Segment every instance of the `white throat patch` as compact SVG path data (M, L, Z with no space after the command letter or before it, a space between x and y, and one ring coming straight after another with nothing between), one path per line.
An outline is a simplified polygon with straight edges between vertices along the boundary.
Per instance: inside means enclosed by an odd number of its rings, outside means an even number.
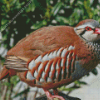
M98 34L93 34L93 30L91 31L87 31L81 36L89 42L92 42L98 39Z

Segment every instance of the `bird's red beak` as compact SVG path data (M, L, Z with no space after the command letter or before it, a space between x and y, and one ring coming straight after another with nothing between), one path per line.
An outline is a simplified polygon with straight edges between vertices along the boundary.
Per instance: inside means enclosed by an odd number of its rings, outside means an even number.
M95 32L93 33L97 34L100 34L100 28L95 28Z

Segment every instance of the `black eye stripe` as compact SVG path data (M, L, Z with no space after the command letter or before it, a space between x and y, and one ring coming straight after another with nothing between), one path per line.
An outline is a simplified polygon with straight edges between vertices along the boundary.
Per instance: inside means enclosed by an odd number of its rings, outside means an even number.
M89 31L85 29L87 27L85 27L83 32L78 35L83 39L87 41L82 35L85 34L86 31ZM94 31L95 31L95 28L93 28L89 27Z
M85 30L79 35L81 36L87 31Z
M86 39L82 36L86 31L85 29L80 35L80 37L84 39L85 41Z
M85 28L86 31L90 31L93 30L94 31L96 29L88 26L86 27Z

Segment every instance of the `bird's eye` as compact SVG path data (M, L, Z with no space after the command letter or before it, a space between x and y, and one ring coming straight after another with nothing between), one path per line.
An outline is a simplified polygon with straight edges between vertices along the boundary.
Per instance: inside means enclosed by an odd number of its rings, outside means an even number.
M91 31L92 29L93 28L86 26L88 27L85 27L86 32L87 31Z

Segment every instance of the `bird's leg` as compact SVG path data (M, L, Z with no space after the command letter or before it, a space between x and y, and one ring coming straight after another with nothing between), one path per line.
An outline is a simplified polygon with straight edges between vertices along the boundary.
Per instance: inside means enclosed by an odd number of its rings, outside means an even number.
M52 100L54 99L52 98L57 98L61 100L65 100L63 97L58 95L58 93L57 89L55 89L53 90L54 94L53 96L49 91L44 89L44 91L49 99Z

